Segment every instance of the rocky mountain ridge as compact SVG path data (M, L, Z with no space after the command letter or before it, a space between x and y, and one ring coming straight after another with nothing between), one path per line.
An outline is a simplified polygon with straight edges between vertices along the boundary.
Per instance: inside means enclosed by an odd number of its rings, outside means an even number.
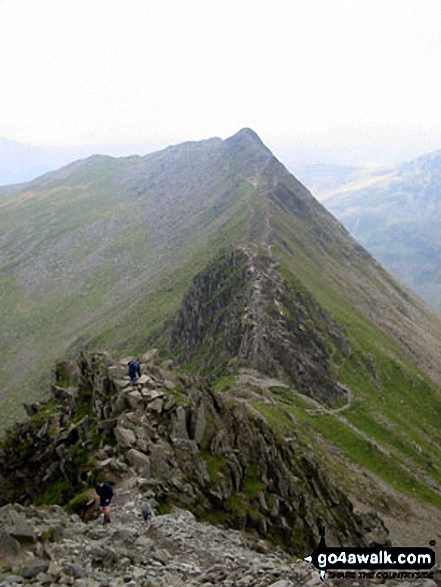
M174 505L190 509L198 516L244 530L251 530L264 537L273 539L292 552L313 548L317 542L321 528L326 527L330 539L339 543L366 544L372 531L373 541L388 534L381 522L374 514L368 517L355 514L348 499L324 477L293 431L289 439L278 437L259 414L242 401L227 398L213 390L207 381L193 376L179 375L154 363L155 353L144 356L144 373L135 388L105 354L82 355L76 364L59 364L57 372L57 382L52 388L54 399L40 406L28 406L29 421L16 427L3 443L0 454L0 503L67 503L103 476L116 483L131 477L138 477L138 488L164 508ZM83 516L87 518L87 494L76 503Z
M307 291L293 292L277 271L278 265L267 248L259 251L257 247L241 244L230 251L226 251L195 278L170 329L168 337L168 350L174 353L180 363L198 365L199 370L219 377L245 366L266 375L290 380L298 390L327 404L345 403L348 393L331 374L329 344L344 357L349 355L350 349L342 330Z

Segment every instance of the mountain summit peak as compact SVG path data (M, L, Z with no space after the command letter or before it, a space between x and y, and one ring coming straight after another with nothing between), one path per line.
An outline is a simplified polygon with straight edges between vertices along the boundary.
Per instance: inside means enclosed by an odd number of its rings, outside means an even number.
M257 145L261 147L266 147L263 142L257 134L256 132L249 128L245 127L240 130L236 133L227 139L226 141L232 144L253 144Z

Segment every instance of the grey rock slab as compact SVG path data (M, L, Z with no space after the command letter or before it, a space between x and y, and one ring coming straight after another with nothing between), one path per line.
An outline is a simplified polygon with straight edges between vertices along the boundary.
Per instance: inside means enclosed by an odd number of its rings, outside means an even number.
M130 448L136 444L136 437L133 431L116 425L115 430L115 436L118 442L121 446L126 448Z
M21 552L21 548L20 543L11 536L6 532L0 529L0 562L9 562L14 560L20 556Z
M142 396L148 401L150 402L155 400L159 398L163 398L165 394L163 392L156 389L147 390L142 388L141 392Z
M63 566L63 570L65 574L76 579L82 578L83 577L85 573L83 569L79 564L71 563L65 563Z
M35 541L35 535L33 531L30 527L24 515L17 512L11 504L9 504L0 508L0 529L19 541L22 542Z
M149 383L149 381L152 381L151 378L144 374L138 378L137 383L138 384L144 385Z
M143 453L135 449L130 449L127 454L129 462L136 470L139 474L145 477L150 477L150 458Z
M164 403L163 398L159 397L148 403L148 409L157 413L161 413L163 409Z
M1 585L3 585L3 583L7 585L19 584L23 584L24 582L24 578L17 575L14 575L10 574L12 575L7 575L3 578L0 580L2 581Z
M207 421L205 411L204 405L202 403L197 410L195 427L194 436L194 440L200 445L204 437L207 425Z
M174 418L172 426L172 437L178 439L182 439L187 440L189 439L186 422L186 411L182 406L178 406L175 412Z
M157 364L159 361L159 353L158 349L153 349L145 353L141 358L141 363L148 363Z
M143 405L143 398L140 392L136 390L129 392L126 397L129 404L131 408L135 410L141 408Z
M46 573L49 568L49 563L45 561L38 561L22 566L21 572L22 576L26 579L31 579L38 576L41 573Z

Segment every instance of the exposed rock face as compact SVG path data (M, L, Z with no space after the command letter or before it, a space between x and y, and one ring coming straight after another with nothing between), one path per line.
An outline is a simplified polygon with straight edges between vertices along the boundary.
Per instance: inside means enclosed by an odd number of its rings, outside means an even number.
M325 525L330 543L360 545L365 543L366 519L355 514L351 504L343 494L329 483L294 436L289 443L277 437L262 417L256 415L243 403L228 399L213 390L207 381L163 370L153 363L141 365L147 378L134 389L118 367L104 354L83 354L74 366L79 387L66 389L64 394L54 385L54 399L43 405L27 423L18 425L3 444L0 454L0 504L16 501L26 504L33 502L64 503L102 477L117 483L126 478L138 478L140 490L163 507L178 505L192 510L197 516L219 521L240 529L253 530L282 544L292 552L305 552L317 544L320 528ZM150 389L153 381L157 389Z
M244 365L271 376L275 375L289 378L299 390L328 404L344 400L346 392L331 375L329 361L331 353L330 347L347 357L350 351L342 330L305 289L288 286L278 272L276 264L268 254L258 253L250 246L243 245L236 249L225 253L195 278L192 286L185 298L169 334L169 349L177 354L178 360L185 362L199 363L201 372L217 375L224 373L226 366L232 368Z

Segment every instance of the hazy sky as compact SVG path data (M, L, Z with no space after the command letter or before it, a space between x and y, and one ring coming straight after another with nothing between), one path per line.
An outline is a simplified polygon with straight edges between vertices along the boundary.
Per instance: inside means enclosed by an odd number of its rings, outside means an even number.
M398 160L441 148L441 0L139 0L0 0L0 137L35 145L54 145L161 142L172 143L218 136L225 138L245 126L253 128L270 148L317 160L345 163L379 163Z

